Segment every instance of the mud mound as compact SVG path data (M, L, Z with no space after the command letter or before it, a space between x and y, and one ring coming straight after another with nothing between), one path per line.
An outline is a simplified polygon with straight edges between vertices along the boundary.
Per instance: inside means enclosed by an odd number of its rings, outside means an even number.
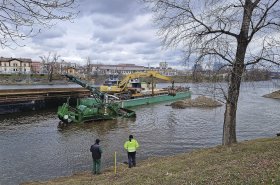
M280 99L280 90L273 92L269 94L264 95L263 97L269 98Z
M193 99L182 100L175 102L171 103L172 108L185 109L183 108L190 107L206 107L204 108L211 107L215 107L222 106L222 104L217 101L207 97L203 96L198 96L197 98Z

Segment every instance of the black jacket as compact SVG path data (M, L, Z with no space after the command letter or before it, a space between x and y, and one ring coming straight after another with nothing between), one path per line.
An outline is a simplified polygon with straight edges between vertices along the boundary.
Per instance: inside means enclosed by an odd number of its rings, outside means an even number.
M102 151L100 145L99 144L95 144L91 146L90 150L92 153L92 158L95 159L101 159L101 155Z

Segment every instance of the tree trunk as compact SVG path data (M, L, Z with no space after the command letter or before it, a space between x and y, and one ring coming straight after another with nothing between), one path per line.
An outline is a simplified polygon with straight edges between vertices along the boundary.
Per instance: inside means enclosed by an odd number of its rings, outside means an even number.
M223 137L223 145L229 145L237 142L236 135L236 116L237 106L238 100L242 74L244 69L244 65L235 65L233 68L233 72L230 79L230 85L228 91L228 97L226 103L226 108L224 116L224 120Z
M49 71L48 77L49 79L48 78L49 82L52 82L53 78L53 67L52 65Z
M252 15L253 7L253 3L249 0L245 0L244 11L242 25L240 33L237 38L237 47L235 61L234 61L229 84L228 95L226 102L226 108L224 116L223 135L223 145L230 145L237 142L236 135L236 118L237 106L239 95L240 86L243 72L245 68L244 62L245 58L246 50L249 42L248 37L250 22Z

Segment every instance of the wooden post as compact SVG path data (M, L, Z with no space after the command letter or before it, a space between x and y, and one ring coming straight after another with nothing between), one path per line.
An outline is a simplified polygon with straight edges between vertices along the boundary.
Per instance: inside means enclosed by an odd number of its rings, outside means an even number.
M152 96L154 96L154 77L152 75Z
M117 165L116 160L116 151L114 157L114 162L115 166L114 170L115 176L117 171L116 163Z

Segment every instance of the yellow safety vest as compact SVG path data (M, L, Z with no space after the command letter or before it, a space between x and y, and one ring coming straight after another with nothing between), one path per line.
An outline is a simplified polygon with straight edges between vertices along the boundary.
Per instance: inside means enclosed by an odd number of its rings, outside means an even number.
M124 145L124 148L129 152L135 152L136 150L139 146L138 142L136 141L138 140L133 139L130 141L126 141Z

